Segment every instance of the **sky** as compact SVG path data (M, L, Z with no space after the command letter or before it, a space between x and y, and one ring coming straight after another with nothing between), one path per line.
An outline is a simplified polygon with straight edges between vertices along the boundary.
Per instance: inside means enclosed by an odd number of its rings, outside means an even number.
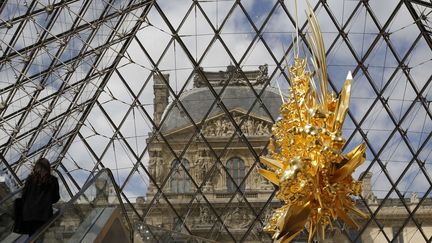
M104 113L118 126L126 115L120 130L134 152L140 155L146 148L146 141L153 126L141 109L133 105L133 96L138 95L142 106L152 117L153 113L153 87L151 58L161 72L170 74L170 85L175 95L192 88L193 79L188 79L194 69L181 44L175 41L170 44L172 32L156 9L152 9L116 69L135 93L129 92L117 73L113 74L98 99L100 105L95 105L80 130L81 137L76 137L61 163L82 184L94 167L97 160L86 147L81 138L82 136L106 167L111 168L118 183L122 185L136 161L124 142L117 138L109 145L114 129ZM369 143L366 162L354 172L356 178L367 168L392 132L395 126L387 111L393 115L397 122L403 117L416 96L415 89L421 90L431 75L431 51L422 37L404 61L415 84L408 83L406 74L401 70L395 72L398 62L394 55L401 61L420 32L406 9L404 5L387 27L393 49L381 37L364 62L368 72L355 72L350 108L350 112L365 134ZM178 31L181 40L196 62L207 71L222 71L231 63L239 63L242 70L254 70L264 63L269 64L270 86L282 88L283 93L288 94L289 84L280 70L275 70L276 66L296 35L295 29L283 8L279 4L261 31L261 39L254 40L256 32L239 6L232 9L236 1L222 1L202 1L199 8L194 7ZM348 71L354 71L358 64L347 46L351 45L360 59L365 55L379 31L370 14L364 6L359 8L347 24L350 15L355 9L358 1L342 1L342 5L328 0L329 7L340 27L344 26L350 40L348 44L340 38L332 45L338 32L324 7L319 7L316 14L321 27L326 48L332 48L327 55L329 77L339 92ZM392 181L396 181L414 156L397 130L389 143L385 145L379 156ZM422 104L417 101L399 126L407 135L407 139L414 152L418 149L432 130L431 118ZM407 197L414 191L422 196L431 186L415 160L396 188ZM261 28L277 0L249 0L241 2L257 29ZM92 64L94 57L87 57L74 67L73 80L81 80L89 70L106 68L114 59L124 42L111 46L105 54L103 61L96 66ZM159 1L160 7L174 29L178 28L193 2L188 0L176 1ZM125 185L125 193L131 198L144 196L149 182L145 172L140 168ZM392 187L382 168L375 162L371 168L374 193L382 199ZM381 27L398 4L397 0L368 2ZM24 84L5 114L18 110L26 104L29 95L37 90L38 78ZM52 52L58 49L58 42L50 45L35 58L32 66L27 72L28 77L46 68ZM88 30L84 30L68 42L66 50L60 60L64 61L77 55L89 34ZM53 26L52 33L59 33L66 30L74 16L70 12L77 12L80 7L79 1L72 5L69 12L61 13L63 17ZM352 138L347 146L347 150L364 141L348 116L344 126L344 137ZM0 87L4 88L13 83L21 62L1 66L1 76L5 78ZM57 91L66 72L64 68L55 71L42 93L45 97ZM55 114L60 114L73 103L74 89L70 87L53 109ZM91 79L76 103L88 101L96 92L101 78ZM100 45L110 32L113 23L108 23L101 27L91 45L93 49ZM63 134L72 131L83 112L78 109L63 125ZM47 127L38 137L30 151L49 142L53 132ZM23 11L20 6L26 1L20 0L18 4L12 6L0 16L2 20L17 16ZM430 153L432 144L429 140L419 155L420 160L425 161L425 169L431 169ZM38 120L48 107L43 102L29 119L28 130L35 126ZM0 133L1 144L5 144L15 125L11 118ZM140 12L136 11L128 15L121 31L129 32ZM101 8L95 0L82 22L94 19ZM301 28L306 20L305 1L298 1L298 18ZM18 42L15 48L29 45L35 32L30 26L25 31L30 36ZM295 18L295 1L284 1L287 11ZM45 153L55 159L63 144L58 144ZM0 30L4 38L0 45L4 49L14 27L10 31ZM19 149L11 149L6 159L18 158L23 152ZM220 29L220 37L223 41L212 41L214 34L212 27ZM422 95L429 101L432 93L429 84ZM48 14L42 14L34 20L44 24ZM377 92L381 93L386 103L379 100L374 104ZM147 151L141 160L144 165L149 164ZM19 172L25 175L30 167L29 163ZM294 54L290 52L287 57L287 62L292 63ZM373 103L372 109L366 119L361 119ZM233 53L232 59L225 49L224 45ZM8 92L0 93L2 99L6 99ZM201 10L206 13L211 25L207 21ZM230 17L224 20L232 8ZM391 76L392 82L386 85ZM314 7L316 1L310 1ZM367 78L369 74L372 85Z

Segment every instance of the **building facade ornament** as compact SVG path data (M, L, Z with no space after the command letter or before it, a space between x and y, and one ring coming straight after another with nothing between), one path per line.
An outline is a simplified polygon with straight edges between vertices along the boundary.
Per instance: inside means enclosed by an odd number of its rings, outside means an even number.
M211 120L203 126L203 134L207 137L222 137L231 136L235 130L233 125L226 117L222 117L217 119ZM248 117L241 125L241 129L243 133L249 136L270 136L271 132L271 126L268 122L251 117ZM241 121L241 119L246 119L239 116L234 116L234 119L238 125Z
M249 212L248 213L246 209L236 207L238 208L235 208L227 211L223 218L224 218L224 222L227 226L228 228L235 229L244 229L248 227L253 219Z
M268 78L268 65L266 64L259 66L257 70L245 71L240 71L234 66L231 64L227 66L226 71L211 72L213 71L206 71L202 68L196 72L194 79L194 88L207 87L209 83L213 87L218 87L223 86L227 83L228 86L246 86L250 84L251 86L261 85L267 82ZM205 77L202 76L203 73Z

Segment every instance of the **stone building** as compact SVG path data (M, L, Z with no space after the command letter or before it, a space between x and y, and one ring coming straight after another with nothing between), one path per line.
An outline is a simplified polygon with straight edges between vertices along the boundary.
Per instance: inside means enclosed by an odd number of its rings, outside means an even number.
M180 98L182 106L175 102L169 102L169 93L166 85L169 81L169 75L154 76L154 119L156 127L153 132L159 130L162 135L147 140L149 147L149 170L155 179L149 186L146 197L138 199L136 207L148 212L144 220L146 224L174 231L188 233L222 242L244 240L248 242L256 242L269 241L269 237L264 235L261 225L256 224L251 227L251 223L259 213L262 223L269 217L272 209L281 206L277 198L267 202L274 190L273 186L263 179L257 172L255 162L258 155L265 153L264 148L269 139L273 122L278 116L281 99L277 89L267 87L260 97L265 106L260 106L251 90L252 87L259 95L267 79L267 65L261 65L258 70L247 71L240 75L233 66L228 66L225 71L213 72L201 70L205 79L197 73L194 78L193 88L183 93ZM432 235L432 201L428 199L416 210L416 222L420 222L424 232L420 232L412 220L407 219L409 214L401 200L387 199L384 208L380 209L356 242L387 242L397 235L393 242L422 242L422 234ZM373 213L377 208L379 200L372 192L371 173L364 175L364 185L363 198L373 212L369 212L364 203L359 200L357 204L364 212ZM330 232L328 242L352 242L337 229ZM213 94L205 82L210 83L215 92L220 95L224 108L214 103ZM417 199L414 193L411 198L405 200L406 206L415 205ZM295 242L307 242L306 235L302 233ZM358 233L354 230L347 229L347 233L354 239ZM248 147L242 140L243 134L253 147ZM249 87L244 79L245 75L250 82ZM401 233L398 232L401 225L405 225ZM201 131L205 139L196 131ZM158 193L158 187L164 194ZM359 218L359 226L363 224ZM229 111L230 117L224 112ZM190 119L194 120L195 127ZM235 130L234 125L240 128Z
M187 226L195 235L222 234L217 239L222 241L231 239L222 228L226 226L229 231L236 239L244 234L255 217L251 208L257 213L261 210L275 188L258 174L255 166L256 156L262 152L269 139L273 120L278 116L281 99L277 90L268 86L262 93L260 97L267 110L257 102L251 88L233 66L228 66L225 71L215 72L202 71L217 94L224 88L220 98L231 116L230 118L218 104L213 104L213 95L202 77L196 74L194 78L193 88L183 94L180 98L183 108L174 102L168 103L168 91L165 82L169 81L169 75L154 77L154 116L156 125L161 124L160 130L164 138L159 137L149 142L149 170L173 206L182 215L188 215L185 220ZM176 229L175 216L159 217L157 212L170 212L167 203L161 200L157 209L153 206L151 216L145 220L149 224ZM267 65L261 65L258 70L243 72L258 95L262 91L263 85L267 80ZM225 226L218 225L215 215L204 201L199 202L195 196L198 188L218 213ZM242 135L234 128L233 121L252 145L249 149L242 141ZM158 190L154 185L148 188L147 198L152 199ZM205 140L201 138L192 124L190 118L200 127ZM259 229L255 229L255 236L251 240L261 240ZM242 194L252 206L246 206ZM191 205L192 209L186 207L191 200L195 200ZM163 139L167 141L171 148L167 146Z

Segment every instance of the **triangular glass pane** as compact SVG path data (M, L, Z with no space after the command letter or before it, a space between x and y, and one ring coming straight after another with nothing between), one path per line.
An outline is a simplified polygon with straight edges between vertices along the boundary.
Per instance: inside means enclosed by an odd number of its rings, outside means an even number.
M252 20L257 29L260 29L262 25L277 2L276 0L271 0L267 1L264 3L249 1L245 1L243 0L241 3Z
M74 15L75 6L72 6L80 3L78 3L74 3L73 5L68 8L62 8L58 14L57 21L54 22L49 32L53 35L58 35L58 34L66 31L72 26L73 22L73 21L78 17Z
M424 70L428 70L428 68L432 68L432 62L429 61L432 54L431 50L426 42L422 36L414 48L410 53L408 58L409 62L407 64L409 69L408 69L414 83L417 85L418 89L420 89L426 85L427 81L430 77ZM426 89L428 94L430 94L430 89Z
M297 11L299 26L303 26L307 21L306 11L309 9L306 1L298 1L297 3L293 1L285 0L284 0L283 4L285 9L287 9L289 14L294 19L295 19L296 13L296 4L297 6ZM319 4L317 0L313 0L309 2L313 9L318 4ZM318 11L322 10L318 7Z
M191 8L192 1L181 2L173 0L170 1L165 1L158 3L158 7L159 6L166 17L170 22L174 29L178 29L178 28L180 24L186 16L186 15L191 13L187 11Z
M7 87L11 87L17 81L19 73L22 69L24 65L22 61L17 58L10 60L6 60L1 69L0 74L4 79L3 82L0 83L0 87L3 89ZM7 97L3 97L4 95L3 93L2 96L4 100Z
M142 44L152 60L155 62L157 62L169 42L172 38L170 30L155 8L152 8L147 16L148 20L151 24L137 33L137 37ZM154 38L147 38L147 36L151 36Z
M407 110L411 105L411 104L417 96L415 92L409 82L406 78L406 76L401 73L400 75L396 75L396 79L392 81L392 82L387 88L383 95L388 101L388 105L392 113L398 121L404 116Z
M95 158L90 149L84 143L81 138L77 137L72 144L62 161L62 165L69 171L82 170L88 171L92 171L97 162L97 158ZM86 161L86 163L82 162Z
M391 52L387 43L387 42L382 39L378 41L378 42L374 47L370 54L366 60L365 64L366 66L370 66L378 68L388 68L393 69L398 66L398 62L394 56ZM379 80L378 76L376 79Z
M406 169L409 161L411 160L412 156L409 149L398 132L396 132L385 147L384 146L383 151L380 157L386 167L387 171L391 178L393 182L397 181L401 175L404 169Z
M376 161L375 161L369 171L370 172L372 173L371 184L371 189L373 193L376 197L380 199L385 197L389 192L391 188L391 184L383 170L384 165L382 166ZM390 193L390 197L396 197L394 190Z
M416 161L414 161L405 174L398 185L398 188L404 197L410 197L413 199L414 197L421 198L427 196L427 192L432 186L427 179L427 178L422 169L421 169Z
M207 53L203 59L200 66L205 70L210 71L218 71L229 65L232 61L230 57L225 49L219 40L214 41L216 42L211 43L211 47L210 45Z
M97 154L101 153L106 144L108 143L114 132L114 130L102 113L102 111L97 107L93 107L92 111L87 118L86 122L84 123L86 127L90 129L87 141Z
M30 101L31 97L27 92L27 90L17 89L14 98L14 100L8 104L7 109L5 113L5 116L15 112L19 110L22 110L24 105L25 106L28 105L29 101Z
M352 43L352 47L355 49L358 56L362 57L370 47L373 41L379 33L379 31L376 26L371 17L364 6L362 6L356 11L354 16L348 24L347 29L346 27L346 32L348 32L350 42Z
M391 234L387 233L384 229L383 222L380 221L376 219L374 220L370 220L369 223L366 228L361 235L360 243L361 242L372 242L376 241L387 242L391 240L392 238Z
M89 8L85 13L85 15L81 18L83 18L82 21L85 22L90 22L96 19L100 18L101 14L102 15L105 8L105 7L109 4L100 0L99 1L95 1L89 4Z
M416 149L420 148L423 143L432 130L431 119L428 115L422 104L417 101L413 106L413 107L407 115L401 126L404 131L406 131L406 135L412 147Z
M153 67L149 59L145 54L143 48L141 47L144 43L140 41L134 40L130 43L130 46L126 52L125 57L121 60L117 69L131 86L132 87L136 87L133 85L142 85L142 82L132 82L132 80L138 78L142 80L146 80L146 78L150 75L146 73L149 72L153 69ZM133 69L136 72L132 72ZM136 90L135 88L132 90Z
M385 2L378 2L373 1L368 3L371 7L374 15L378 20L381 26L383 26L388 20L391 16L392 11L393 13L399 1L395 0L390 0ZM408 23L409 21L405 22Z
M376 103L375 105L364 122L361 127L366 134L369 141L371 141L373 147L377 150L384 144L387 139L395 126L388 122L388 115L386 115L385 110L380 103Z
M118 185L122 185L132 169L136 160L133 155L133 153L129 150L124 142L120 140L114 140L106 149L105 153L103 155L100 160L100 163L105 167L110 168L113 174L115 180Z
M191 52L188 49L184 50L182 46L175 40L169 47L165 55L158 65L159 70L165 75L169 75L170 85L171 89L177 94L185 88L191 88L192 85L190 81L191 74L195 69L192 63L189 59L187 52Z
M135 169L129 171L128 179L125 184L119 186L121 190L125 195L129 201L137 203L135 209L138 210L142 209L140 203L143 201L147 201L153 198L145 198L148 194L150 188L152 188L153 182L149 179L147 174L140 165L135 164ZM139 211L140 215L143 213Z
M36 21L27 21L25 25L22 28L23 31L17 36L17 40L13 46L15 50L20 50L29 45L33 45L36 42L43 31L43 28L47 25L49 18L46 18L46 13L42 13L35 16L34 16Z
M246 57L242 63L243 70L253 69L258 70L259 66L267 64L274 66L275 60L274 60L264 44L261 39L257 39L252 45L253 45L252 49L248 52ZM272 70L267 70L267 74L270 71L270 75Z
M296 36L295 27L282 7L278 5L272 15L269 19L262 33L262 37L266 42L271 49L277 60L279 61L283 58L286 51L292 44L293 40ZM288 61L294 56L292 55L287 55Z
M224 43L230 51L232 55L237 62L240 62L243 58L247 49L256 35L255 31L246 17L244 13L239 6L237 6L227 20L221 31L220 35Z
M171 141L169 136L173 135L178 132L185 129L190 127L194 129L193 121L189 118L189 114L185 112L188 112L182 107L185 107L177 103L180 101L176 101L169 106L167 111L164 115L160 130L164 136L168 138L168 142ZM185 133L185 135L189 140L194 134L189 134Z
M359 4L362 4L358 2L348 1L345 0L341 2L328 2L326 3L332 11L332 13L335 18L339 24L340 26L344 26L351 15L356 13L354 11Z
M88 178L92 178L93 177L95 173L91 173L90 171L82 170L73 170L68 172L75 181L80 188L87 182ZM76 189L77 190L73 192L76 193L80 190ZM72 182L71 183L72 185Z
M105 88L102 96L101 97L101 105L103 109L107 114L112 121L116 126L119 126L124 117L128 112L132 104L133 99L124 84L119 80L116 82L109 82Z
M149 134L151 131L152 126L151 124L140 108L134 108L125 120L120 130L125 139L129 144L137 155L140 155L146 147L146 143L143 143L143 140L146 140L150 138Z
M425 163L426 166L430 166L430 169L432 169L432 163L428 161L431 157L432 151L431 153L432 145L432 140L429 139L426 143L422 145L422 149L418 156L418 159L424 163ZM431 175L429 175L429 178L431 178Z
M235 0L225 0L227 1L222 1L210 2L204 1L199 3L203 10L205 14L210 20L214 28L219 29L229 12L235 5Z
M347 45L343 39L339 38L339 39L335 45L335 46L328 54L329 57L327 61L327 65L331 66L332 65L343 63L345 65L352 66L357 65L356 59L352 56L351 52Z
M196 4L193 9L193 13L189 15L184 24L186 26L179 30L179 35L182 41L197 63L201 59L203 55L214 36L213 30L205 17L201 11L199 10ZM177 62L187 62L188 58L184 59L178 59Z
M420 32L411 15L405 5L402 5L393 19L389 26L388 32L391 33L390 38L392 44L395 50L401 57L405 55L407 51L420 33Z

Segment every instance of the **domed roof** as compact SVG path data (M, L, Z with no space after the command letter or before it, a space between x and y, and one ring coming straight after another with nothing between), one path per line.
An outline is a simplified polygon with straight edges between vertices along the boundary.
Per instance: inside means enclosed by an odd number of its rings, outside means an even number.
M196 124L200 123L209 111L215 99L209 88L193 88L193 89L184 93L179 99ZM249 87L243 86L228 86L223 92L221 96L222 102L229 111L236 110L240 110L246 113L251 107L257 98ZM181 107L172 102L165 111L164 116L167 116L163 124L161 129L163 133L169 133L187 126L193 125ZM274 120L279 114L279 108L282 102L277 90L271 87L267 87L261 96L261 99L273 118ZM260 105L257 101L249 115L259 117L270 121L271 119L265 110ZM216 105L214 105L207 117L207 119L224 113L224 111ZM255 86L254 88L259 95L262 89L260 86ZM216 87L214 88L217 93L221 92L222 87Z

